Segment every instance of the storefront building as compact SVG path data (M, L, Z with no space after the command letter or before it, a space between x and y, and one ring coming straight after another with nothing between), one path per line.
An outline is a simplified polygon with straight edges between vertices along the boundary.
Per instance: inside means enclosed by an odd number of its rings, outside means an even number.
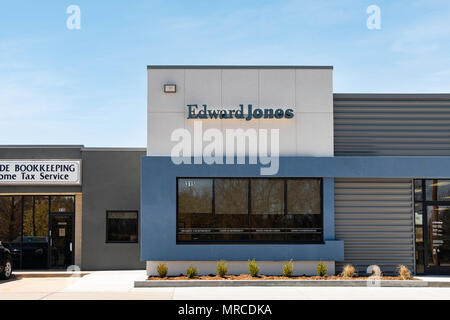
M283 263L293 259L296 274L315 274L317 263L321 261L327 265L329 274L338 273L345 264L351 263L363 274L370 265L379 265L384 273L393 273L400 263L417 273L439 274L450 273L450 94L334 94L333 89L333 67L148 66L148 120L146 149L108 148L87 148L83 146L0 146L0 241L13 251L14 269L54 269L77 265L83 270L118 269L147 269L148 274L155 274L158 263L167 263L170 274L185 273L186 267L194 263L202 274L215 273L216 260L227 260L231 273L247 273L247 260L256 259L262 273L279 274Z
M139 269L145 267L139 258L139 235L138 224L140 212L140 161L146 149L98 148L85 148L81 146L0 146L0 241L12 251L14 269L60 269L75 265L84 270L119 269Z
M162 262L167 263L170 274L181 274L191 262L204 274L214 273L216 260L228 260L231 273L247 272L247 260L258 260L262 273L280 274L282 263L293 259L296 274L314 274L318 261L326 263L330 274L339 272L345 264L351 263L363 274L370 265L379 265L384 273L392 273L401 263L417 273L450 273L450 94L333 94L332 67L158 66L148 66L148 112L147 155L142 160L141 195L141 260L146 261L148 274L156 274L156 266ZM236 135L239 129L244 138L240 140Z

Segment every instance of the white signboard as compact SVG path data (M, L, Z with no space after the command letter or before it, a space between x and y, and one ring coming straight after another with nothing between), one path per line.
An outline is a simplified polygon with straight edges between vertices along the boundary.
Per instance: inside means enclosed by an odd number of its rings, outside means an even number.
M37 184L52 185L81 185L81 160L0 160L0 185L6 184L25 185L33 185Z

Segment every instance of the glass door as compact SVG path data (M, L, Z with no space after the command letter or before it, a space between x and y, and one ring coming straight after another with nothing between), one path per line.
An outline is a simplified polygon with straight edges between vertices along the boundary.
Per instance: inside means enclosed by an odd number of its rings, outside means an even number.
M434 205L432 206L427 206L427 220L428 242L427 266L430 271L434 269L435 271L450 272L450 206L446 205Z
M73 264L73 254L74 250L73 243L73 214L68 214L52 213L50 216L50 268L64 268L68 266Z
M415 180L415 224L416 228L415 232L416 240L416 259L417 273L438 274L450 274L450 180L434 179L429 179L425 180Z

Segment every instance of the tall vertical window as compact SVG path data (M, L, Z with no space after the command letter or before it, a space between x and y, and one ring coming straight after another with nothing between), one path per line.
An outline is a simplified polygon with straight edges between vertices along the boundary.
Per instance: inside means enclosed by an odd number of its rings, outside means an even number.
M416 240L416 264L418 273L426 272L441 271L446 270L446 272L450 271L450 180L436 179L429 179L425 180L414 180L415 218L415 224L416 228L415 232Z
M285 234L283 229L285 221L284 180L280 179L252 179L250 188L251 192L250 231L252 240L261 241L281 241L285 240Z
M246 179L214 179L215 208L214 217L216 230L214 240L242 240L249 240L247 228L243 227L248 225L248 197L249 181Z
M314 178L307 179L253 178L178 178L177 183L177 242L256 242L272 243L287 242L322 242L322 179Z
M180 179L178 182L178 224L180 240L213 240L214 224L213 216L212 197L213 181L208 179Z
M287 234L288 240L308 240L312 239L316 240L320 240L322 236L322 219L321 184L321 180L317 179L300 179L296 180L287 180L287 205L286 226L290 232Z

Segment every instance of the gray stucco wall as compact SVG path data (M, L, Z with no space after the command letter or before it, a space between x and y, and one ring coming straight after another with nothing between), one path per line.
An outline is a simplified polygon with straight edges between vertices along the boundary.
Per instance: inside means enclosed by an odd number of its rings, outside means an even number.
M323 183L323 218L324 242L316 244L238 244L234 243L226 244L176 244L176 177L261 177L259 165L216 165L176 165L172 162L170 157L143 157L142 162L142 170L141 235L141 259L149 261L215 261L221 259L232 261L246 261L251 258L261 261L282 261L291 259L309 261L331 261L344 260L344 241L336 241L334 233L334 188L333 179L325 177ZM304 173L312 166L303 166L295 164L303 159L319 159L321 158L280 157L280 169L277 175L263 177L322 177L322 175L309 175Z
M334 193L333 178L405 178L450 177L449 157L280 157L278 177L324 177L324 229L325 243L314 245L204 245L176 244L176 177L253 177L260 176L259 165L250 165L247 158L244 165L174 165L170 157L144 157L142 161L142 170L141 235L141 258L150 261L211 261L219 259L234 260L246 260L250 258L265 261L271 261L291 259L306 260L323 260L344 261L344 240L334 239L335 225L334 206L326 204L334 202ZM392 262L392 265L405 262L400 259Z
M106 210L138 210L140 216L140 175L141 157L145 155L145 150L121 149L114 150L108 149L87 149L82 150L83 170L82 230L82 269L87 270L110 269L143 269L145 265L140 259L140 250L139 243L106 243Z

